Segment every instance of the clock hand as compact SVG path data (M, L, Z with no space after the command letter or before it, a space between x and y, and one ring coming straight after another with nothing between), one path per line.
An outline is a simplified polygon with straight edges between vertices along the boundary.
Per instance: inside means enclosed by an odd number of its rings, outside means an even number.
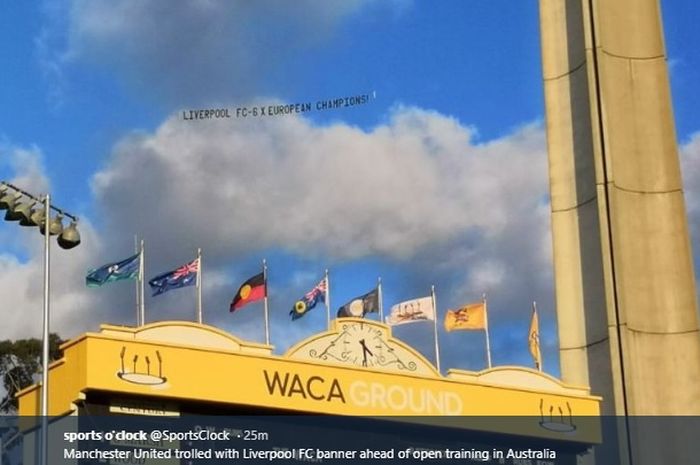
M366 343L364 339L362 339L358 341L362 348L363 360L363 366L367 366L367 355L374 356L369 348L367 348Z
M359 343L362 347L363 351L363 353L369 353L369 355L373 355L371 351L366 345L366 343L364 339L363 339L359 341Z

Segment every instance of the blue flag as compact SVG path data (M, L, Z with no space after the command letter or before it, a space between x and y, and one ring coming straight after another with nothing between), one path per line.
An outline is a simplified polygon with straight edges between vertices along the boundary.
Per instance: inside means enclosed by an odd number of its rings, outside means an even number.
M292 309L289 313L293 321L305 316L304 315L309 311L315 307L322 298L325 298L327 287L326 279L324 277L312 290L308 292L298 301L297 301Z
M153 291L153 296L159 295L167 291L188 286L195 285L197 276L199 269L199 259L195 259L195 260L174 270L162 274L150 280L149 283Z
M86 278L86 285L89 287L98 287L106 283L121 280L134 279L138 279L139 275L140 261L139 262L140 254L137 254L122 261L107 264L99 268L88 271Z

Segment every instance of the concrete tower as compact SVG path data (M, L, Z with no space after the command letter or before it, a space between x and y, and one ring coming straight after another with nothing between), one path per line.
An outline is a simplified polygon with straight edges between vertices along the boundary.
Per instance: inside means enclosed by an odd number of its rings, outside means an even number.
M591 385L593 393L604 396L604 413L617 415L700 414L700 335L694 274L677 147L660 10L658 0L540 0L541 33L549 161L556 298L563 381Z

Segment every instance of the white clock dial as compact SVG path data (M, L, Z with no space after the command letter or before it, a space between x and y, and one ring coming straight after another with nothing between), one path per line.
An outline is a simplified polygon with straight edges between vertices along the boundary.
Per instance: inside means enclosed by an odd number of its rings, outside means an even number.
M341 340L343 356L348 362L361 366L375 366L381 364L384 354L384 349L385 345L382 340L382 332L375 327L360 322L344 325L342 334L345 336Z

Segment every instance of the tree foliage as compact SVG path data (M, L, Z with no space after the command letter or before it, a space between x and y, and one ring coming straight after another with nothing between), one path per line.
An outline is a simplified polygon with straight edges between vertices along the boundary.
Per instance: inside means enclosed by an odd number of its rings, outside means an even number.
M3 383L5 394L0 401L0 413L13 414L17 412L18 403L15 394L21 390L39 381L38 377L41 373L42 367L42 340L31 338L33 339L7 340L0 341L0 377ZM51 333L49 339L49 359L53 361L62 357L58 346L63 342L57 334Z

